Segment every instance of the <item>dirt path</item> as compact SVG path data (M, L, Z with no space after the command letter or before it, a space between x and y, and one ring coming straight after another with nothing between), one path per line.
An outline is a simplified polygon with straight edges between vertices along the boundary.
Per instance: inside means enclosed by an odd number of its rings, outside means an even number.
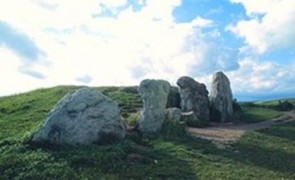
M234 142L240 138L246 131L256 130L268 128L272 126L288 122L293 121L295 120L295 116L293 112L294 111L290 112L287 112L277 118L257 123L245 124L237 124L229 123L225 124L215 123L211 125L213 126L206 128L188 128L187 130L191 135L199 137L206 139L211 140L218 143L226 144Z

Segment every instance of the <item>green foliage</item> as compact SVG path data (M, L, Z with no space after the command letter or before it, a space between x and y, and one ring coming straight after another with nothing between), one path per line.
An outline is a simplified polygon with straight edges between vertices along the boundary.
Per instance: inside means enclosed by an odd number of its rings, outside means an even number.
M131 86L127 87L123 87L122 90L123 92L128 93L134 94L138 94L138 86Z
M185 136L186 133L185 128L186 130L186 126L185 122L176 122L167 120L165 121L164 122L161 131L161 135L168 138L177 138Z
M246 133L238 142L223 149L219 149L209 141L189 136L184 132L184 125L166 123L162 133L152 138L134 138L128 137L124 140L111 145L104 144L81 147L58 146L50 144L30 144L28 140L39 125L44 119L47 112L68 92L72 91L78 87L61 87L42 89L14 96L0 98L0 171L0 179L108 179L294 179L295 159L295 123L293 122L273 128L255 132ZM125 97L119 97L120 92L122 96L133 94L129 92L121 92L120 88L108 93L121 100ZM244 112L253 109L243 109ZM130 107L135 109L138 107Z
M137 92L137 88L135 92L135 87L129 87L131 88L125 87L109 87L111 88L103 87L105 88L100 88L98 89L102 91L101 92L115 101L119 103L118 104L121 110L121 115L125 118L127 118L131 113L135 113L141 109L142 107L142 102L140 97Z
M130 115L127 119L127 124L128 126L132 126L132 127L136 126L137 123L140 116L140 112L138 112L134 113L130 114Z

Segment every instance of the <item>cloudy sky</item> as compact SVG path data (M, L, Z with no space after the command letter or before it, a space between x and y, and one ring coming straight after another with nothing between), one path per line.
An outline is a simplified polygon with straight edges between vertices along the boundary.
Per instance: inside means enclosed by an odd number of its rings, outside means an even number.
M231 80L234 95L240 100L267 99L287 97L295 97L295 0L155 0L45 0L0 0L0 96L27 91L38 88L59 85L87 85L91 86L114 85L135 85L145 78L166 79L173 85L180 76L188 75L206 84L209 91L212 74L218 71L224 71Z

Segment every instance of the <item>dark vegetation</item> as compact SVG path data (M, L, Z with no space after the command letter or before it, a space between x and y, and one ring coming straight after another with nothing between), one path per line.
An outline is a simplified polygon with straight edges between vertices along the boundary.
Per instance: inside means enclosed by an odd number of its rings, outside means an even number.
M295 123L292 122L269 129L246 133L238 142L221 149L209 141L189 136L185 133L183 124L166 123L161 134L153 137L141 137L136 132L131 132L125 140L111 145L93 145L85 147L76 147L60 146L49 144L30 144L29 140L32 134L42 122L46 114L65 94L79 87L60 86L54 88L42 89L18 95L0 98L0 179L294 179L295 161ZM97 88L118 102L123 115L132 122L136 121L137 111L142 105L139 97L135 91L136 87L110 87ZM241 109L241 118L246 115L254 120L259 117L262 121L276 114L282 112L263 107L252 107L242 104ZM253 113L253 109L258 113Z

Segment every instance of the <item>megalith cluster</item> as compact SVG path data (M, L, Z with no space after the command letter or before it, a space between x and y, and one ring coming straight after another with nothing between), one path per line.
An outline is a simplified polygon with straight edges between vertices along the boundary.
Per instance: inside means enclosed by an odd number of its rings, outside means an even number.
M167 82L162 80L145 80L140 84L139 93L143 101L143 109L139 121L139 128L142 133L153 133L160 130L166 117L166 119L176 121L185 121L188 126L194 126L201 127L209 125L210 121L223 122L232 121L233 112L232 101L232 94L229 80L223 72L217 72L213 77L213 79L210 96L205 84L197 82L193 78L186 76L180 77L177 81L178 87L172 86Z
M209 125L210 121L227 122L233 120L232 94L229 80L224 73L218 72L213 77L210 95L209 97L205 84L197 82L193 78L186 76L180 77L176 83L178 87L169 85L171 84L164 80L157 80L147 79L142 81L138 89L138 93L143 103L143 107L137 122L137 129L143 134L149 134L159 132L162 128L165 122L171 122L175 124L182 122L189 126L203 127ZM67 95L59 101L47 116L43 124L32 137L32 142L48 142L57 144L80 145L86 145L94 143L109 143L122 138L126 135L127 129L120 115L120 110L117 103L93 88L85 87Z

